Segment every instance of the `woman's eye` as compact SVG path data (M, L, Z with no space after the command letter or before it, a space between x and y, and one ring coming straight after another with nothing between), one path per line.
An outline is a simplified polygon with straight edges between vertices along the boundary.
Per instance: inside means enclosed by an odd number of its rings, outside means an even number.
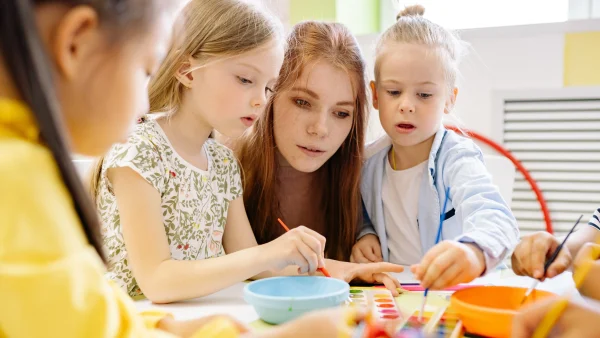
M306 101L302 99L295 99L296 106L297 105L301 107L305 107L310 106L309 102Z
M336 116L340 118L345 118L350 116L351 115L347 112L343 111L338 111L340 112L336 112Z
M252 84L252 81L249 80L245 78L241 77L237 76L239 77L237 77L240 82L240 83L245 84Z

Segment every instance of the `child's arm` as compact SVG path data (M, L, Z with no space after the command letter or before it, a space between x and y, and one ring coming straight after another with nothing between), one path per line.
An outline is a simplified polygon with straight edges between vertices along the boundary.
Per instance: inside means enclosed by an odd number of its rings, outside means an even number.
M569 238L566 243L566 245L570 252L573 257L577 256L580 250L586 243L593 242L600 233L598 228L590 221L588 225L584 225L578 230L571 234ZM600 216L600 209L594 214Z
M442 288L454 284L468 282L479 276L487 270L492 269L508 255L517 244L519 231L516 220L509 207L503 199L497 186L493 184L492 179L483 162L483 157L479 149L474 144L460 146L449 150L442 161L442 172L438 173L443 181L445 187L450 187L450 199L455 209L455 215L462 224L463 233L452 241L444 241L427 252L420 265L414 267L413 271L426 287Z
M226 229L223 239L223 245L227 254L231 254L245 250L249 248L257 247L258 245L253 232L246 213L243 198L241 197L231 203L229 208ZM280 265L270 269L264 269L259 273L250 277L252 279L257 279L278 276L292 276L316 270L311 267L309 270L303 269L291 262L281 261ZM283 251L273 253L282 257L282 258L288 255ZM325 239L321 236L323 240L323 251L325 247ZM323 260L319 266L323 266L325 263ZM318 260L316 256L314 260ZM306 253L312 255L313 253Z
M201 260L177 260L171 259L167 235L164 229L160 194L156 189L130 168L122 167L108 170L108 174L117 200L123 237L128 254L128 262L137 281L144 294L151 300L158 303L163 303L198 297L210 294L256 275L263 271L280 267L284 264L295 264L305 271L315 271L320 265L318 260L323 258L324 238L311 230L304 228L294 229L276 241L232 253L223 257ZM233 209L242 204L241 197L232 203ZM236 229L230 229L225 232L236 231Z
M443 172L443 179L445 186L450 187L450 197L458 218L462 222L463 234L456 239L464 243L471 243L483 251L485 257L486 269L492 269L510 253L517 244L519 237L519 231L516 220L510 208L502 197L497 186L493 183L492 178L484 164L481 152L474 144L472 145L450 150L445 162L446 168Z

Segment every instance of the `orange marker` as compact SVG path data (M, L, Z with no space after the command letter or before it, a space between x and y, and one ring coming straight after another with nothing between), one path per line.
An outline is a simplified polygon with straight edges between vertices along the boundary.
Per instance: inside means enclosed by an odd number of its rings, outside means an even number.
M323 275L327 277L331 277L331 276L327 270L326 270L324 266L323 268L318 268L318 269ZM278 220L278 221L285 230L287 232L291 231L289 229L279 217Z

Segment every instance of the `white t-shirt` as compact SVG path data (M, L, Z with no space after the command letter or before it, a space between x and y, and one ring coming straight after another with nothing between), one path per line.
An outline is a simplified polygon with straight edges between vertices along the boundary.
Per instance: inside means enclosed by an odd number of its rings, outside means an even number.
M387 156L384 174L382 192L382 197L384 217L388 242L388 247L390 252L389 259L391 263L406 265L410 265L418 263L422 257L422 251L417 219L418 213L418 203L420 186L422 177L427 165L427 160L416 166L405 170L394 171L391 166Z

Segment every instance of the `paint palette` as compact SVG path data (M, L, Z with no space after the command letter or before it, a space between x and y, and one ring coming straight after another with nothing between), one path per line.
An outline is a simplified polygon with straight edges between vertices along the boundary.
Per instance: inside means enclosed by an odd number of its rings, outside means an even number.
M401 328L393 338L404 338L421 337L425 338L434 337L444 337L449 338L462 337L462 324L459 319L455 314L447 312L443 308L436 312L424 312L422 318L419 320L419 311L416 311L409 317Z
M396 320L401 320L402 316L400 311L396 305L395 300L391 292L386 289L368 289L352 288L350 291L351 306L357 306L367 308L371 307L371 314L373 319L377 321Z

